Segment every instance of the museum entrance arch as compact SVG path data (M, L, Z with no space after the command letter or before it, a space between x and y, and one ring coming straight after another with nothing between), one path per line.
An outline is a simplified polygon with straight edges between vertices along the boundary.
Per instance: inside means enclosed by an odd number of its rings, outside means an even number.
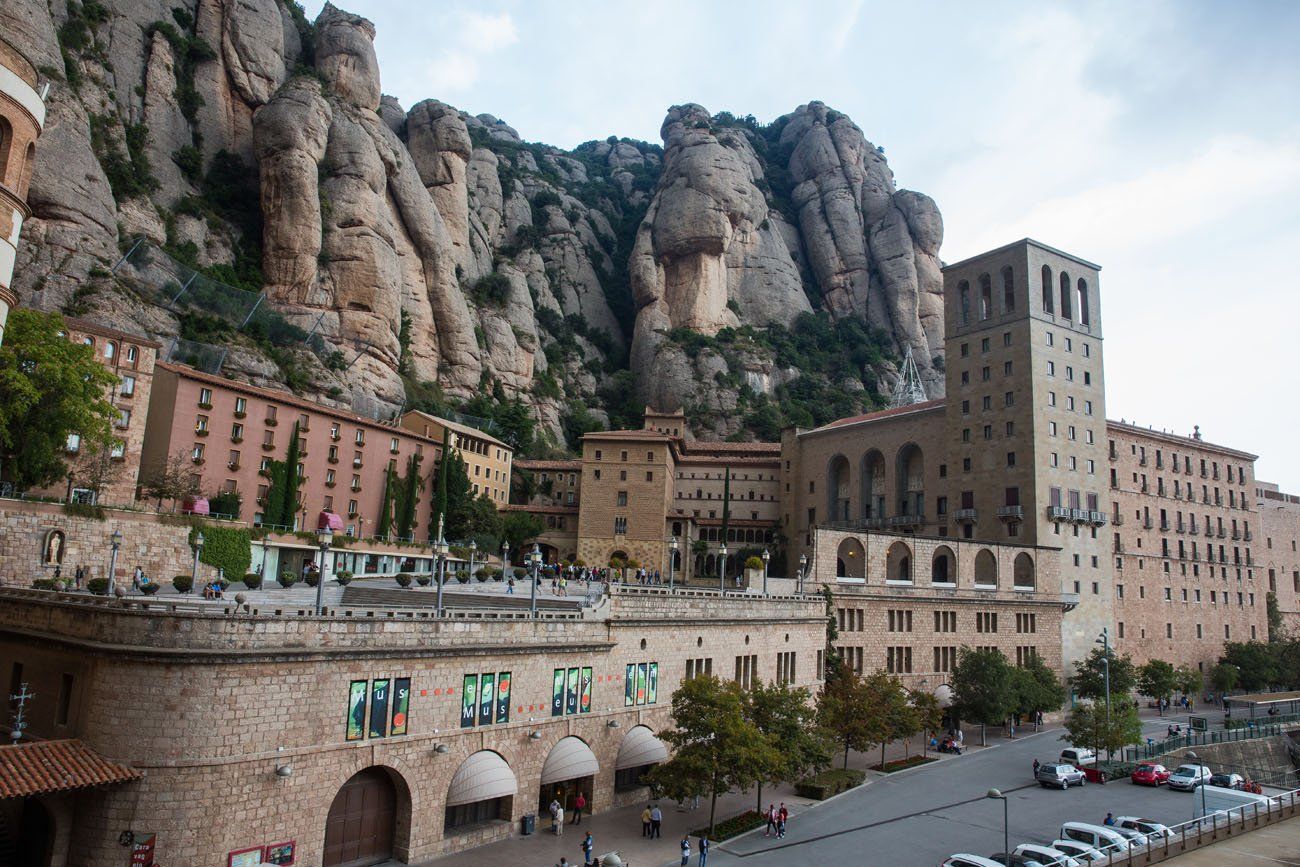
M384 768L370 767L354 775L340 788L331 805L326 823L323 862L324 867L365 867L393 859L397 820L397 792L392 776Z

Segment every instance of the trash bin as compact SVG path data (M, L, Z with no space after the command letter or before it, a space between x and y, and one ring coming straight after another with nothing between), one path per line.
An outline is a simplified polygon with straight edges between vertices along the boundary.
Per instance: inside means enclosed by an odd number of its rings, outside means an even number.
M527 813L522 816L522 827L521 831L522 835L530 835L535 833L537 815L533 813Z

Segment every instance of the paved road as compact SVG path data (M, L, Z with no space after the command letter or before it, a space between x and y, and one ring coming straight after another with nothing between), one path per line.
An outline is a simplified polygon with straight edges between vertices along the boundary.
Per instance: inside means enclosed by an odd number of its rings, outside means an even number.
M755 833L721 845L710 854L710 867L785 867L789 865L935 865L956 851L986 855L1003 849L1003 803L985 798L988 788L997 787L1009 796L1010 845L1054 840L1063 821L1073 820L1100 823L1108 810L1118 815L1138 815L1171 825L1194 818L1191 794L1138 787L1122 781L1061 791L1044 789L1032 782L1032 761L1056 757L1064 744L1057 729L1008 741L955 760L892 775L818 806L792 822L786 838L779 841ZM1164 730L1169 719L1145 720L1150 735Z

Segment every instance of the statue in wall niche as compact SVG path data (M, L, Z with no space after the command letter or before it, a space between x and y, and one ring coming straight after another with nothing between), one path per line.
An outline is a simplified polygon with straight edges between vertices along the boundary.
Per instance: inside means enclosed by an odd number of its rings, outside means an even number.
M42 561L45 566L60 566L63 559L65 544L65 535L62 530L52 529L47 531L42 549Z

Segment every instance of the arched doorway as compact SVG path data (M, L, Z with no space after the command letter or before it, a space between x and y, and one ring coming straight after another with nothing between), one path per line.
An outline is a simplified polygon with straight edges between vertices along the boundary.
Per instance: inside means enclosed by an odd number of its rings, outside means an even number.
M623 738L617 757L615 767L615 791L622 792L639 788L645 784L641 780L647 772L668 759L667 747L654 734L652 730L645 726L634 726Z
M829 463L827 472L828 478L828 510L829 520L833 522L847 521L851 518L850 481L850 468L848 460L842 455L835 455Z
M546 814L552 800L559 801L567 814L571 814L577 794L581 792L589 804L593 796L594 778L599 771L599 762L587 743L575 736L561 738L552 748L544 763L540 779L538 814Z
M909 443L900 449L897 457L896 478L898 501L898 515L915 517L925 515L924 478L924 459L920 448L914 443Z
M384 768L370 767L352 776L340 789L333 801L326 822L323 867L362 867L381 863L393 858L397 816L397 792L391 775Z
M27 797L0 802L0 864L18 867L44 867L51 863L54 842L55 820L50 811L35 797Z

